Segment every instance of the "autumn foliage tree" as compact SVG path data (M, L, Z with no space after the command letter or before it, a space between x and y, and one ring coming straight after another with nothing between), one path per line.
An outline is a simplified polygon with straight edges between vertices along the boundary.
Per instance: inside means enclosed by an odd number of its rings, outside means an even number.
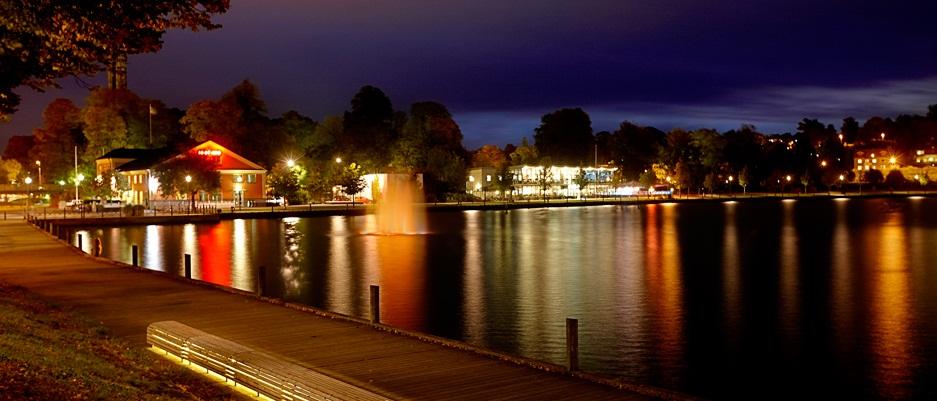
M64 178L72 167L73 163L72 157L75 146L79 146L83 148L85 139L82 131L83 125L81 117L81 110L71 101L67 99L56 99L47 106L43 114L43 126L34 130L35 144L29 152L30 158L40 162L47 182L57 178Z
M144 1L111 0L93 1L55 1L7 0L0 3L0 118L6 118L15 111L21 97L13 91L16 87L25 86L38 90L57 86L56 80L67 76L92 75L114 65L117 60L129 54L156 52L163 46L162 36L168 29L181 28L194 30L211 29L220 27L211 21L213 15L226 12L229 6L229 0L166 0Z

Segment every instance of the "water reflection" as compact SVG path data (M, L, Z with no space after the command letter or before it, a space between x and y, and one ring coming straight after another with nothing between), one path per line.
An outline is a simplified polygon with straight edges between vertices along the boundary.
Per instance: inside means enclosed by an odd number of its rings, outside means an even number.
M581 365L587 370L680 390L715 399L747 399L766 388L778 388L764 399L798 398L811 393L846 399L937 399L937 385L926 379L937 374L937 275L930 261L937 260L937 220L935 199L830 201L803 199L793 202L755 202L516 210L511 211L431 213L425 235L391 236L371 235L377 224L371 216L225 221L215 224L81 229L84 250L90 251L93 238L103 238L107 257L130 262L129 245L139 244L145 267L182 275L182 254L191 253L195 278L253 291L259 266L267 267L266 294L367 319L369 284L380 284L383 322L406 329L418 330L559 364L564 364L564 318L579 317Z
M908 398L908 388L911 382L911 368L916 364L911 353L909 281L909 269L907 263L905 229L899 213L888 213L878 235L876 246L868 248L870 254L868 259L876 261L873 269L871 302L872 310L871 345L874 358L874 380L880 395L884 398L901 399Z

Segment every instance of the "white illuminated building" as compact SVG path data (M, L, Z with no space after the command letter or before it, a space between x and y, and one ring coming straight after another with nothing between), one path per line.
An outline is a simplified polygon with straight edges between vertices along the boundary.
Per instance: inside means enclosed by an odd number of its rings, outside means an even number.
M546 182L546 188L543 195L550 196L566 196L573 197L601 195L614 193L613 177L618 168L612 167L545 166L518 165L509 167L506 172L512 177L513 196L540 196L542 192L542 183ZM503 186L498 184L505 179L496 169L489 167L470 168L466 184L466 192L479 196L502 196ZM581 172L585 176L586 185L580 187L578 178Z

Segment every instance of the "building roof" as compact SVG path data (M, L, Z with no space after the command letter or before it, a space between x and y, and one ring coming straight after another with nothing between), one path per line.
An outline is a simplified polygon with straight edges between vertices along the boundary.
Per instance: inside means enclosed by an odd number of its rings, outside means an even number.
M121 171L126 171L145 170L172 157L175 152L172 148L164 147L166 148L148 149L150 151L142 154L134 159L117 167L116 170Z
M116 168L119 171L132 171L145 170L167 161L175 157L180 157L189 153L193 153L203 150L218 150L228 157L223 158L216 169L219 170L253 170L266 171L263 167L210 140L208 140L186 150L181 152L172 148L146 149L150 152L144 154L140 157L123 164ZM121 149L116 149L109 154ZM127 149L130 150L141 150L139 149ZM115 159L120 157L111 156Z
M166 152L167 148L145 149L123 148L118 148L110 151L95 160L110 159L140 159L150 157L156 154L161 154Z

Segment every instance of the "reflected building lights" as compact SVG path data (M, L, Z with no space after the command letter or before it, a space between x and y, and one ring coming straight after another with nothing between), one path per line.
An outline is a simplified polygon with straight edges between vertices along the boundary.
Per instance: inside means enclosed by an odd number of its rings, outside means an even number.
M328 270L328 288L325 308L339 313L356 316L364 316L358 313L358 298L351 295L355 293L352 279L351 264L350 260L351 244L349 239L348 218L341 216L334 216L329 218L330 226L330 232L329 237L330 241L329 258L331 266Z
M182 244L183 254L187 254L191 255L192 263L192 278L198 278L201 276L198 272L199 267L198 258L198 246L196 226L193 224L184 224L183 229ZM180 275L184 275L183 267L184 261L184 256L180 254L180 259L178 263Z
M730 336L727 340L731 342L738 341L740 335L738 324L741 320L741 294L740 253L736 222L736 203L725 203L725 222L723 246L723 257L722 276L725 300L725 326Z
M256 287L256 275L250 263L250 250L253 245L248 238L247 231L247 222L243 219L236 219L232 221L232 234L231 267L232 275L231 280L234 287L240 289L248 291L253 291Z
M782 206L783 210L783 220L781 228L779 250L779 290L780 297L779 326L782 330L781 334L792 350L797 341L800 304L800 298L798 280L799 273L797 239L797 235L794 217L794 202L784 202Z
M881 396L893 399L907 399L910 395L907 385L912 382L912 367L915 366L914 355L911 351L912 345L910 322L911 317L909 293L911 289L910 284L910 271L907 264L907 239L900 213L890 213L881 228L877 240L877 246L868 248L872 260L877 261L873 267L872 290L871 333L874 338L872 342L874 365L873 379Z
M484 336L486 294L484 285L485 281L483 263L483 258L481 252L481 239L482 231L479 222L480 214L476 213L465 214L465 227L464 234L466 246L463 279L463 305L465 305L465 316L463 326L463 336L466 341L487 346L487 340Z
M163 264L162 238L165 227L157 225L147 225L145 229L146 237L142 252L144 256L143 260L141 261L142 265L149 269L166 272L166 268Z

